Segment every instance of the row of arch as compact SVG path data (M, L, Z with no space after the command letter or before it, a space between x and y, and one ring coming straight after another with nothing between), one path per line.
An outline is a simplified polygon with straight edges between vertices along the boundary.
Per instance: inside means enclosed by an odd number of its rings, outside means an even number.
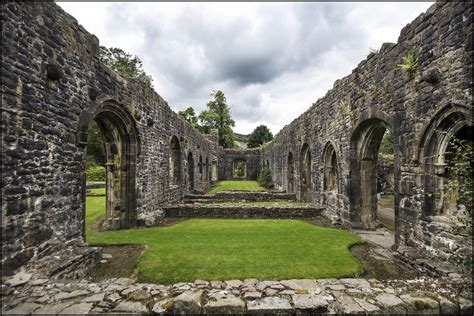
M360 114L359 123L350 136L349 174L345 192L338 192L341 187L338 185L340 176L339 159L336 149L331 143L327 143L322 154L323 180L322 190L333 191L348 195L350 208L350 222L367 228L371 228L376 219L376 190L375 169L380 142L386 129L390 130L394 136L395 180L395 221L398 228L400 196L400 163L399 132L393 118L381 113ZM78 144L84 148L87 143L87 133L90 122L95 119L104 136L106 152L107 214L108 226L113 228L135 227L137 212L136 166L140 150L141 140L133 119L123 106L110 99L97 100L87 111L81 113L78 136ZM418 141L417 151L414 158L408 157L421 166L421 186L423 190L423 216L429 216L441 213L446 209L446 199L442 189L447 176L448 154L451 140L454 136L466 140L472 138L472 116L468 109L457 106L449 106L438 112L424 130ZM169 143L169 172L170 184L184 184L183 174L187 176L187 191L193 193L195 185L195 171L196 159L190 150L183 160L183 149L177 136L172 136ZM300 149L299 160L299 186L302 199L310 202L313 197L312 170L312 157L309 143L304 143ZM210 169L209 158L204 158L200 155L197 163L202 180L217 179L217 162L213 161ZM296 192L295 175L295 158L292 152L287 153L287 191ZM85 201L85 173L83 197ZM186 169L181 165L186 160ZM407 160L405 151L403 159Z
M301 199L307 202L312 201L312 160L310 146L306 143L304 143L301 149L300 154L300 191ZM337 161L336 152L332 143L328 142L325 147L323 157L323 162L324 166L323 171L323 186L325 191L337 191L338 166ZM290 151L287 156L286 165L287 175L286 173L287 192L295 192L295 170L293 153Z
M401 178L400 164L402 154L407 162L407 148L400 149L400 133L394 118L380 112L376 113L362 114L356 127L351 134L349 156L347 160L349 173L344 192L340 192L340 173L339 158L334 145L330 141L325 144L322 153L322 190L335 192L347 195L350 207L349 220L354 227L375 228L377 220L377 184L376 173L379 148L384 134L388 129L394 136L394 141L393 145L394 155L395 226L397 230L400 225L399 213L401 196L400 192ZM450 144L454 138L472 142L472 117L469 111L460 107L448 106L442 110L438 112L424 130L417 144L418 149L414 158L414 164L420 165L420 174L402 181L409 181L413 187L416 177L421 177L420 185L423 191L422 204L422 217L441 214L447 210L447 197L443 190L446 179L450 177L448 172ZM310 144L304 143L299 152L299 186L300 198L304 201L309 202L313 200L312 166ZM298 188L295 182L295 158L293 152L289 151L286 156L286 188L288 192L295 192ZM414 192L403 192L406 197Z
M177 136L173 135L171 138L169 145L169 177L171 185L181 185L183 181L182 151L180 142ZM214 179L213 173L216 173L217 164L214 160L210 168L209 157L205 157L205 161L200 153L197 165L201 183L204 182L204 183ZM195 159L192 151L188 151L186 159L186 170L185 174L187 175L186 184L187 182L186 188L188 193L194 193L195 187Z
M86 195L86 150L89 126L93 120L96 122L104 138L105 143L106 161L105 165L106 173L106 220L104 224L108 229L119 229L137 226L137 171L136 167L143 139L139 135L135 120L126 107L109 97L104 97L97 100L87 109L80 114L77 138L79 147L83 151L82 174L83 188L82 197L84 202ZM211 166L209 157L203 158L202 153L196 162L192 151L188 151L185 157L184 150L179 138L174 134L170 139L168 145L169 168L168 173L170 186L180 186L182 192L192 193L196 190L195 167L197 163L198 168L197 172L201 179L201 183L207 183L217 180L217 161L213 160ZM85 218L85 203L83 203L83 218ZM85 236L85 225L83 225L83 236ZM183 161L186 161L186 166L183 166Z

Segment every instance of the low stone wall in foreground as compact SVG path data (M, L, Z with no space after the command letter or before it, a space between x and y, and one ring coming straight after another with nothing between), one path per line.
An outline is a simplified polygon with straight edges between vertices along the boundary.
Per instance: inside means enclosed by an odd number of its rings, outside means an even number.
M98 283L94 283L84 280L73 283L69 281L50 281L46 279L33 279L32 275L25 272L2 285L2 314L89 314L108 313L137 314L195 314L210 313L233 314L307 314L311 313L350 314L398 314L413 313L436 314L472 314L471 282L467 279L449 277L439 279L425 278L410 280L393 280L387 281L372 279L313 279L270 281L262 281L255 279L219 281L211 281L197 280L193 282L164 285L141 283L126 278L108 279Z

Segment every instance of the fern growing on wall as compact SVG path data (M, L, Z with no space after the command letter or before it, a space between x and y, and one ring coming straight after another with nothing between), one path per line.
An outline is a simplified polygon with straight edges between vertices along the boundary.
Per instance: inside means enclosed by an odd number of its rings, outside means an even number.
M419 61L419 59L415 54L414 52L410 51L407 55L402 58L403 62L402 64L397 64L396 68L394 69L399 70L404 70L410 72L415 72L417 69Z

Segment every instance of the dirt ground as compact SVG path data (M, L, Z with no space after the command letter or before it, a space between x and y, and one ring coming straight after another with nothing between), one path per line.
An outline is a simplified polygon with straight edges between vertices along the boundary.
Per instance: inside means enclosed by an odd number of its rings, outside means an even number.
M389 251L369 242L367 243L355 245L350 248L351 253L360 260L364 268L364 272L358 277L369 278L375 278L380 280L397 279L403 280L404 279L412 279L419 276L418 272L407 268L395 260Z
M392 195L382 195L380 199L378 200L377 211L377 216L379 220L387 229L391 231L395 231L395 224L394 201L394 196Z
M136 268L137 260L139 256L146 247L143 245L121 245L119 246L103 246L103 254L108 254L112 255L112 259L106 259L107 262L98 264L91 272L88 277L95 282L101 281L102 279L124 277L128 278L133 277L136 273Z

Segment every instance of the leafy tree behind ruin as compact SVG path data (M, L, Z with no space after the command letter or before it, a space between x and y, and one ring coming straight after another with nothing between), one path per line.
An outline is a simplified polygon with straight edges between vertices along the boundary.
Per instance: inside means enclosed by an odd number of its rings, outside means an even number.
M247 145L250 148L255 148L260 146L267 142L271 141L273 139L273 135L266 125L260 125L259 126L255 128L253 132L250 134L249 139Z
M86 172L87 176L87 181L105 181L105 169L106 155L105 150L104 139L103 135L95 121L92 121L89 127L88 136L88 140L86 150L87 168Z
M191 126L198 129L199 130L201 130L201 128L199 124L198 123L198 118L193 107L189 107L184 110L180 111L178 111L178 115L179 115L185 119Z
M393 144L394 138L393 140L393 135L388 128L383 136L379 149L379 153L383 155L383 157L387 158L392 157L392 161L394 152L393 149Z
M262 186L268 189L275 187L272 179L271 171L269 167L265 165L262 168L258 174L257 178L257 182Z
M151 88L153 80L152 77L145 72L142 68L142 62L138 56L134 56L117 47L113 47L107 48L101 45L99 56L101 61L113 70L115 71L123 77L129 79L133 79L143 83Z
M458 206L463 205L468 214L467 218L468 224L471 227L472 211L474 198L473 197L474 181L473 177L474 153L474 146L472 141L460 139L456 137L453 137L450 142L448 147L449 149L446 153L448 164L447 166L449 177L444 185L447 192L451 199L455 198L455 201ZM459 218L465 221L464 215Z
M217 129L219 133L219 144L225 148L230 148L234 147L235 140L235 136L233 132L232 127L236 125L230 114L230 108L227 104L226 98L223 92L219 90L212 92L211 96L214 98L207 103L207 109L203 111L199 114L199 119L204 133L209 133L211 129Z

